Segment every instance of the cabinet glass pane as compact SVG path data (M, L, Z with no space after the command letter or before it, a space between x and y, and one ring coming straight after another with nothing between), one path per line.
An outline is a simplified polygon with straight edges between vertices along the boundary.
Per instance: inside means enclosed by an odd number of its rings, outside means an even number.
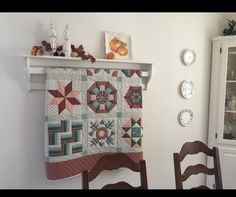
M227 70L226 84L225 103L225 107L224 126L224 131L223 138L229 140L236 140L236 47L232 47L228 49Z

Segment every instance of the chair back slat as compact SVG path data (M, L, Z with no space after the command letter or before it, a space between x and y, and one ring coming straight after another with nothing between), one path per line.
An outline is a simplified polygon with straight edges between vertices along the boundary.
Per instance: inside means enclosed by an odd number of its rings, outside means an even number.
M140 167L139 163L134 163L134 161L129 157L126 154L118 153L114 155L106 155L101 158L96 164L93 169L89 172L88 180L91 181L95 179L102 171L107 170L112 170L124 167L125 168L127 168L136 172L138 172L140 171Z
M202 185L201 186L190 188L193 190L195 190L202 189L200 190L205 189L209 190L210 188L204 185Z
M141 186L137 187L134 187L127 183L122 181L123 182L119 182L114 184L108 184L101 188L104 189L141 189Z
M188 179L191 175L196 175L200 173L208 174L209 175L213 175L215 171L214 168L211 169L201 164L197 164L197 165L188 166L184 172L182 176L182 181L184 181Z
M213 156L214 154L213 150L208 148L206 145L199 141L194 141L196 142L189 142L185 143L181 149L180 154L179 152L180 156L180 162L184 159L186 155L191 154L189 155L200 153L198 152L202 152L209 156Z

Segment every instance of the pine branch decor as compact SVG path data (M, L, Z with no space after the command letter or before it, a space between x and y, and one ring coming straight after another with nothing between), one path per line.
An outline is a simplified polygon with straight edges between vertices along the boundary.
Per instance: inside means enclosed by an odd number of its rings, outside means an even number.
M226 27L223 31L223 35L225 36L230 35L236 35L236 28L235 30L236 26L235 28L236 22L236 21L227 19L229 22L228 24L229 26L228 30Z

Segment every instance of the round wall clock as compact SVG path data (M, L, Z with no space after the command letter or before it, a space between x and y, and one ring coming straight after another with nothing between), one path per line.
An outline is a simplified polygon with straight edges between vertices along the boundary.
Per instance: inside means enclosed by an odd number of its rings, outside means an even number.
M193 112L191 110L187 109L183 110L180 112L179 119L181 125L185 127L189 125L191 122L193 118Z
M181 92L183 97L187 99L192 97L194 93L194 86L193 82L188 80L184 80L182 83L181 88Z
M188 66L193 64L195 62L196 58L196 54L194 50L186 49L183 54L183 60L184 64Z

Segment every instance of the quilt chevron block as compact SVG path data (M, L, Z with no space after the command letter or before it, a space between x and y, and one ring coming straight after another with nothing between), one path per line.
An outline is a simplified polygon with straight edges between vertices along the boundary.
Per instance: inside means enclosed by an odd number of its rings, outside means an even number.
M142 121L142 83L141 72L136 70L89 69L55 68L49 68L46 72L45 105L45 151L46 173L48 179L53 180L66 178L80 174L84 170L90 170L96 163L99 158L106 154L111 154L121 152L126 154L136 162L143 158L142 145L143 130Z

